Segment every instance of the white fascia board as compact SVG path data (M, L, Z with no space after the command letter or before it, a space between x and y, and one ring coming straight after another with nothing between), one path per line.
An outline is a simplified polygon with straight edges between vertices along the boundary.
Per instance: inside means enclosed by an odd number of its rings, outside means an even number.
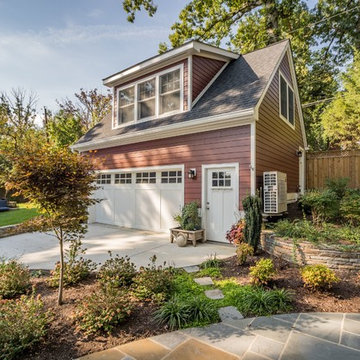
M194 41L160 55L156 56L118 73L103 79L103 85L111 87L120 81L123 81L129 77L136 75L136 76L140 76L142 71L144 71L150 67L154 67L161 64L166 61L168 61L173 58L178 57L179 61L183 56L185 58L191 54L201 53L202 51L214 54L224 58L224 60L236 59L241 55L225 50L221 49Z
M254 122L254 108L250 108L245 110L223 114L176 123L168 125L165 125L121 135L117 135L101 139L73 145L70 149L82 152L90 150L106 148L154 140L159 139L209 131L228 128L250 124Z

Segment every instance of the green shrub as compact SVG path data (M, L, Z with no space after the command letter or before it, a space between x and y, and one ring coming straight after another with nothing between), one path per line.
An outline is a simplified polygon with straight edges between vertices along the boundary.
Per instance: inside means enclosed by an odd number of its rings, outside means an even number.
M215 304L208 299L202 296L195 296L185 299L180 297L174 296L169 301L162 305L160 309L155 312L155 319L158 323L167 325L172 330L179 328L190 327L188 326L204 325L218 320L217 308L216 308Z
M321 264L316 265L309 265L304 267L301 271L301 276L304 282L304 286L309 288L313 290L317 290L330 289L334 283L336 283L340 280L336 276L334 272L326 266Z
M246 243L240 243L236 248L237 261L239 265L241 265L245 264L248 257L248 256L252 256L254 254L254 250L252 246Z
M265 259L263 258L258 261L254 266L250 267L250 274L252 281L253 284L260 285L266 285L273 277L276 273L273 262L271 259Z
M261 198L257 195L248 195L242 200L243 207L245 214L245 225L244 234L245 242L252 246L256 253L260 240L261 231L262 225L262 203Z
M360 191L358 190L348 190L346 194L342 199L340 203L340 212L343 218L351 224L355 226L360 226Z
M85 297L78 305L75 314L75 318L77 325L77 329L82 331L85 335L89 335L102 332L111 333L114 328L126 320L130 316L132 308L133 307L128 294L117 288L110 286L102 286L99 291L95 292L90 295Z
M235 306L245 316L264 316L284 312L288 312L292 307L292 293L289 291L284 289L266 290L261 287L256 287L247 285L245 286L240 285L235 281L231 279L221 281L217 281L216 284L223 292L225 296L224 302L224 306Z
M106 286L110 285L117 287L126 287L131 285L136 274L136 269L135 264L131 262L128 256L123 257L119 257L117 254L114 258L109 250L110 259L106 260L99 270L98 277L100 283Z
M210 267L202 269L194 275L197 277L209 277L218 278L222 276L220 269L221 268L215 267Z
M30 284L30 272L26 266L13 259L6 262L4 259L0 259L0 298L10 298L23 293L29 288Z
M218 258L217 260L216 254L212 254L210 255L209 255L208 259L201 263L200 266L201 269L212 268L219 268L221 264L221 262Z
M148 267L141 267L139 272L134 279L133 288L135 294L138 298L148 300L152 300L160 302L168 298L172 292L173 286L174 271L171 267L167 268L163 268L162 266L156 266L156 256L154 255L151 259L150 257L151 264L148 264ZM166 265L164 262L164 266Z
M181 214L175 216L174 218L179 224L181 228L181 229L190 231L197 230L201 229L201 219L199 215L198 208L198 203L195 201L185 204L185 205L182 209Z
M89 259L85 259L80 255L85 254L86 250L81 248L81 240L77 239L72 242L68 250L65 254L66 260L64 264L64 273L63 282L64 286L69 286L77 284L88 277L96 268L96 264ZM49 286L54 287L59 286L60 272L60 261L55 266L54 270L51 271L51 275L48 281Z
M317 223L332 219L337 216L339 209L339 200L335 192L328 189L322 191L316 190L307 191L301 198L300 202L303 207L309 207L311 210L312 218L315 223Z
M47 328L51 318L49 313L44 311L44 305L40 298L41 297L27 296L22 295L20 299L16 300L0 300L0 360L9 360L17 358L24 352L43 339L47 332Z
M344 197L347 190L347 187L350 179L348 178L338 178L334 179L328 178L325 183L327 189L328 189L334 193L340 201L343 197Z

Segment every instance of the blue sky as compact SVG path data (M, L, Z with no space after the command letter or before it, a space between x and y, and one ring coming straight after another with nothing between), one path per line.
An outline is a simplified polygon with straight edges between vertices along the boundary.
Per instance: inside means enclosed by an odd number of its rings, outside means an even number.
M157 0L158 10L153 18L149 18L145 12L138 14L134 24L127 23L121 0L0 0L0 91L8 91L19 87L38 94L38 107L46 106L56 110L56 99L70 98L82 87L86 89L95 88L103 89L101 79L122 69L157 53L159 42L167 40L170 27L178 17L179 12L187 2L186 0ZM311 6L315 0L309 0Z
M55 99L70 97L82 87L88 89L96 87L104 90L101 79L134 63L156 54L159 42L167 40L169 29L186 2L182 0L158 0L159 8L154 18L150 18L144 13L137 16L134 24L127 23L121 0L0 0L0 91L7 91L20 87L38 94L38 107L45 106L56 109Z

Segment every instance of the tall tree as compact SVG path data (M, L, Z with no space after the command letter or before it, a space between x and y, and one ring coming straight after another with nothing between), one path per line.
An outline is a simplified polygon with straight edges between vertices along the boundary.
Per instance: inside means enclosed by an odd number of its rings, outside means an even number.
M48 145L33 146L35 144L29 144L14 153L7 154L13 165L10 175L6 183L7 189L16 191L22 196L36 205L41 213L41 216L35 218L22 225L27 231L46 231L51 230L59 242L60 260L60 272L58 302L60 306L63 302L64 247L64 242L72 242L81 238L87 230L88 207L96 202L91 197L92 192L96 189L93 163L85 156L72 152L67 148L52 147Z
M343 149L360 148L360 52L356 52L353 63L351 65L343 76L343 91L338 92L334 99L326 108L321 117L324 131L323 135L330 140L331 146L338 147Z
M66 116L69 115L74 116L80 118L82 123L81 125L87 130L91 128L97 123L106 115L111 111L112 101L112 96L109 92L106 94L101 94L97 89L85 90L81 88L79 93L74 93L77 100L76 103L69 99L66 99L62 101L58 101L60 108Z

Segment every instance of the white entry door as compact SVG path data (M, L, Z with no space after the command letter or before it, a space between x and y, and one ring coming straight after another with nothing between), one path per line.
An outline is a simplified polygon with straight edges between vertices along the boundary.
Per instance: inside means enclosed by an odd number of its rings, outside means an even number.
M238 166L225 166L223 167L213 167L205 168L205 175L206 197L204 206L206 227L207 235L207 239L222 242L227 242L225 237L226 233L239 218L238 201L238 191L239 187L238 176Z

